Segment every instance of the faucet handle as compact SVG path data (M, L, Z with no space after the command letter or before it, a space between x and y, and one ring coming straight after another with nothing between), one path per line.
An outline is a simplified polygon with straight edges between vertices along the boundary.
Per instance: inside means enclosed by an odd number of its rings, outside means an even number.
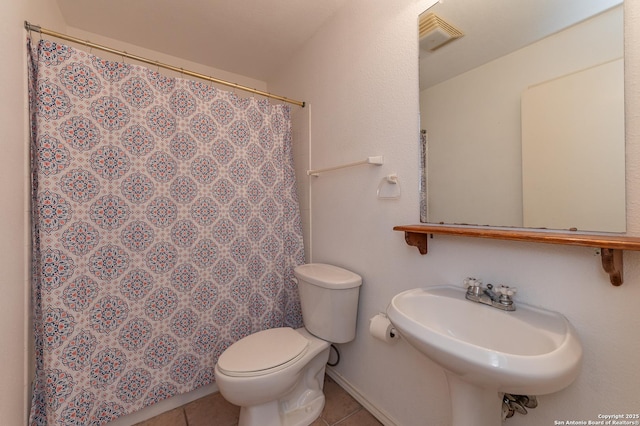
M502 285L496 289L497 292L503 295L510 297L514 295L517 291L517 289L512 287Z
M482 281L478 279L472 277L468 277L463 280L464 287L467 288L474 287L478 287L482 286Z

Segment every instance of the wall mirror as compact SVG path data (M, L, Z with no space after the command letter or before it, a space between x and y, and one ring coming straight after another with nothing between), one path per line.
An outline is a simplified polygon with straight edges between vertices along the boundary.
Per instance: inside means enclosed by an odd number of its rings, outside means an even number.
M624 140L623 4L620 0L442 0L420 15L420 109L423 151L421 222L529 228L574 229L581 231L624 232L626 228Z

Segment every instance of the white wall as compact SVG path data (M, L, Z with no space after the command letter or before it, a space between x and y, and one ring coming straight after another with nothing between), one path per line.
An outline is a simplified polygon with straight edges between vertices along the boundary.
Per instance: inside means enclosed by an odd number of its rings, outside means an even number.
M305 261L309 263L312 255L311 244L311 214L310 193L308 189L307 181L308 177L306 172L310 167L310 132L311 108L308 104L305 108L292 107L291 113L292 123L292 134L294 163L302 224L305 255Z
M418 184L419 180L417 50L415 25L418 14L430 4L425 0L353 0L347 4L283 69L277 81L269 81L270 90L276 92L284 90L310 103L311 164L314 168L358 160L370 155L384 155L386 164L382 167L362 166L308 179L312 209L311 222L313 261L337 264L361 274L364 279L360 301L357 340L340 346L343 358L336 370L352 387L398 425L448 426L450 420L447 387L442 370L403 342L390 347L368 336L368 318L384 309L393 295L408 288L441 284L460 285L464 276L473 275L519 287L518 300L564 313L575 326L584 344L584 364L577 382L562 392L540 397L540 406L525 416L517 415L506 423L516 426L552 425L555 420L596 420L599 413L637 413L640 406L640 350L638 301L640 297L640 253L625 252L625 283L617 289L611 286L593 249L439 236L429 240L429 254L421 256L416 249L407 246L401 233L392 231L393 225L419 223ZM640 236L640 116L640 2L625 3L626 39L627 177L628 231ZM404 195L397 201L377 201L375 192L380 179L387 173L398 172Z
M113 39L72 27L68 27L65 33L81 40L88 40L94 43L131 53L135 55L170 65L199 73L260 90L267 91L267 86L265 82L219 69L209 67L193 62L144 48L119 40ZM109 60L120 61L141 65L153 69L153 66L141 63L107 52L91 49L91 53ZM184 77L180 73L161 68L157 68L162 74L173 77ZM221 85L213 85L223 90L236 91L233 88ZM250 96L249 92L238 91L234 92L239 96ZM90 50L85 47L80 45L75 46L85 50Z

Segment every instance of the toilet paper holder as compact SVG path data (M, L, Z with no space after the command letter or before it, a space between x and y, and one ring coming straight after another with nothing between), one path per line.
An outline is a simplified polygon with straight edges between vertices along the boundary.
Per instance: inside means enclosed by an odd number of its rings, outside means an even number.
M373 337L386 343L394 343L400 337L396 329L390 321L385 313L379 313L370 318L370 325L369 329L370 333Z

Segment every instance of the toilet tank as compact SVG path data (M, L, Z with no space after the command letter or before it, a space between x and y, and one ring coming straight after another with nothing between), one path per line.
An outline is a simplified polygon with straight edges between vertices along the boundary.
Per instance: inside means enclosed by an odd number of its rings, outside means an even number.
M350 271L333 265L313 263L298 266L294 270L294 274L297 278L303 318L305 328L312 334L326 341L334 343L344 343L355 339L359 290L363 279L358 275Z

